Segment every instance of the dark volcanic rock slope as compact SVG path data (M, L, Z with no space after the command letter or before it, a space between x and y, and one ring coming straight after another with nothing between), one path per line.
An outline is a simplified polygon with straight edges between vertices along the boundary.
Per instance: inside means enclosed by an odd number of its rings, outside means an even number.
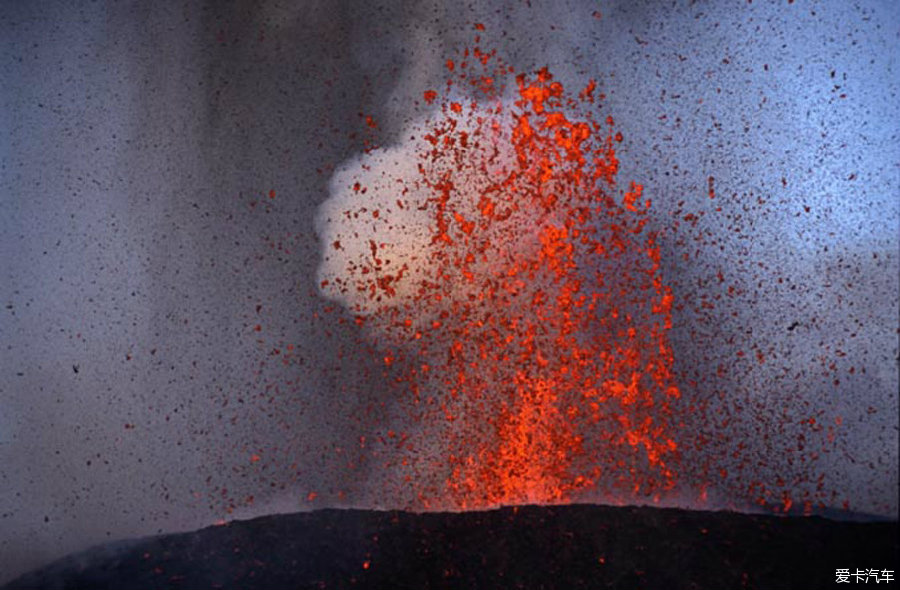
M32 588L98 589L217 588L667 588L827 588L836 583L836 569L892 571L897 578L898 522L842 523L817 517L797 518L637 507L572 506L508 508L486 512L416 514L349 510L327 510L238 521L190 533L162 536L92 549L15 580L5 589Z

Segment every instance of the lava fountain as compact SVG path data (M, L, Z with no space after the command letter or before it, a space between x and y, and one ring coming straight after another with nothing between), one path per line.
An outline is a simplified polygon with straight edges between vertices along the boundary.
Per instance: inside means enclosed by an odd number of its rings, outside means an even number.
M648 226L651 203L638 184L618 190L614 119L597 115L600 99L593 81L572 94L546 68L530 75L521 74L478 46L446 65L452 76L443 92L425 91L424 100L435 107L432 116L404 131L409 140L397 148L375 148L338 170L332 180L332 196L318 211L317 229L324 252L318 278L322 294L341 303L355 316L391 377L408 394L397 402L416 425L423 440L403 446L409 481L425 508L436 505L466 509L509 504L570 502L588 491L609 498L655 497L675 487L679 472L675 401L680 395L672 371L674 359L668 339L673 297L661 274L657 235Z

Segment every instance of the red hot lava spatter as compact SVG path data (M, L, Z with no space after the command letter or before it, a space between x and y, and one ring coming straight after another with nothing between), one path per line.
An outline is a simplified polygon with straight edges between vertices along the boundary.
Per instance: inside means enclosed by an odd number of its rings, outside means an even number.
M429 437L440 437L442 466L433 466L433 459L409 458L410 469L438 470L443 484L418 491L424 507L435 504L474 508L507 504L568 502L587 490L622 499L659 494L676 485L678 454L672 401L680 395L672 373L673 353L668 341L673 297L660 272L660 252L655 233L647 227L650 202L636 183L623 193L616 188L617 163L613 119L595 120L595 82L573 95L546 70L515 76L515 101L500 101L501 81L514 75L513 69L477 47L447 65L454 78L448 81L440 114L424 137L430 147L419 155L417 186L398 189L397 209L415 206L402 197L410 190L427 190L428 245L425 269L389 261L390 244L370 240L371 263L351 268L345 285L370 299L373 306L358 306L359 320L376 336L384 364L409 393L404 407ZM455 85L467 85L477 98L454 99ZM427 102L441 99L436 90L423 93Z

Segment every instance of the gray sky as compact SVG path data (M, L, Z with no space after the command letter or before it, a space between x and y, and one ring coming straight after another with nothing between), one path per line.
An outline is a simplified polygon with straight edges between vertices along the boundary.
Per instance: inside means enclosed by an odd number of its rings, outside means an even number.
M388 451L358 445L391 427L409 428L390 401L403 394L376 371L377 359L355 344L360 335L317 293L316 271L321 255L313 222L335 166L359 156L366 127L359 113L375 116L381 145L401 144L400 130L422 114L421 92L444 81L443 62L471 40L473 22L485 23L484 43L525 73L545 65L573 89L594 77L608 97L603 106L622 132L620 182L643 181L659 228L671 228L674 211L708 211L692 231L666 235L663 270L681 305L671 336L685 397L708 401L730 425L708 424L716 466L732 468L710 491L724 507L746 505L730 455L739 439L756 478L768 481L824 473L836 507L847 498L855 511L897 515L898 239L900 228L900 123L897 118L900 12L894 2L473 2L320 2L135 3L4 2L0 13L0 582L56 557L107 540L208 526L219 519L332 505L398 506L408 501ZM835 445L802 421L813 417L835 428ZM796 447L800 433L824 450L816 460ZM268 352L293 344L296 357L285 366ZM717 213L707 195L708 177L715 177Z

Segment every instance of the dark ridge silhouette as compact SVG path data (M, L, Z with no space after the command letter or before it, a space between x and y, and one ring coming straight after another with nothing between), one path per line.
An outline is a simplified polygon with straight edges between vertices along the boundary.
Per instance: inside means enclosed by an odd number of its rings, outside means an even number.
M820 517L786 517L645 507L615 507L592 505L509 507L491 511L454 513L419 513L329 509L312 512L269 516L183 533L103 545L66 558L12 581L3 590L30 588L79 589L265 589L376 588L381 589L488 588L740 589L833 588L837 569L891 572L892 584L898 584L898 522L841 522Z

